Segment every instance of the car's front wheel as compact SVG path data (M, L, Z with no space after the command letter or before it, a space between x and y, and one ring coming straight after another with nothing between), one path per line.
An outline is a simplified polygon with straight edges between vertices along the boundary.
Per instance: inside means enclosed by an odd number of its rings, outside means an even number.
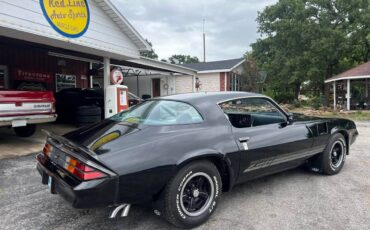
M345 162L347 151L347 147L345 139L343 135L339 133L338 133L334 135L333 135L329 141L329 142L321 157L321 169L323 173L329 175L333 175L339 173L343 166Z
M161 203L163 216L171 223L178 227L185 228L193 228L202 224L210 217L215 210L220 199L222 191L222 183L219 171L215 165L208 161L197 161L184 166L167 185L160 201Z

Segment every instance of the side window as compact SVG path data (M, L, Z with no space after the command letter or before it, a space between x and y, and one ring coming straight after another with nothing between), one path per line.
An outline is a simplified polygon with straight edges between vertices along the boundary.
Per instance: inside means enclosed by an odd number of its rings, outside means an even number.
M237 99L228 101L220 104L221 108L224 112L233 126L237 128L244 128L285 122L285 117L271 102L266 99L262 98L246 98L242 99Z

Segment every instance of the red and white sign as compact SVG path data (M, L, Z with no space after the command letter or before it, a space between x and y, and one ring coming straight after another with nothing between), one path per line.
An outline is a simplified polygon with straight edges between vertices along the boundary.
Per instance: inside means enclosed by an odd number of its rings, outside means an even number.
M115 85L118 85L122 83L123 81L123 75L121 70L116 68L111 71L111 83Z
M13 76L13 80L30 81L41 82L52 83L53 81L52 74L48 73L39 72L35 71L26 71L19 69L17 69L16 68L15 73Z

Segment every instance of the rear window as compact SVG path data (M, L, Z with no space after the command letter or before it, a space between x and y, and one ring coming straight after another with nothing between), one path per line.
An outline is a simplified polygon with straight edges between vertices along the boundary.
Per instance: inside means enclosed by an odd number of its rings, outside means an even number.
M186 103L176 101L158 100L151 101L147 101L122 112L117 114L110 118L115 121L127 122L148 125L174 125L189 124L198 123L203 121L202 117L196 109L192 106Z

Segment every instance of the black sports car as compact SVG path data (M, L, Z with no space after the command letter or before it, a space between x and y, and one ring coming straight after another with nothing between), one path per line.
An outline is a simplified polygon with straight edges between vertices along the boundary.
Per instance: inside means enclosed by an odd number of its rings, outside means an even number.
M222 192L228 191L236 184L269 174L275 173L305 164L313 171L331 175L339 172L342 168L350 146L355 140L358 134L354 122L346 119L333 119L319 118L287 113L268 97L258 94L239 92L225 92L223 93L199 93L176 95L148 100L99 123L76 130L63 136L59 136L49 133L43 152L37 156L37 167L42 176L42 183L48 184L52 193L58 193L76 208L92 208L113 206L112 217L122 210L122 216L127 216L131 204L152 203L156 214L162 216L176 226L188 228L197 226L205 222L215 210L220 200Z

